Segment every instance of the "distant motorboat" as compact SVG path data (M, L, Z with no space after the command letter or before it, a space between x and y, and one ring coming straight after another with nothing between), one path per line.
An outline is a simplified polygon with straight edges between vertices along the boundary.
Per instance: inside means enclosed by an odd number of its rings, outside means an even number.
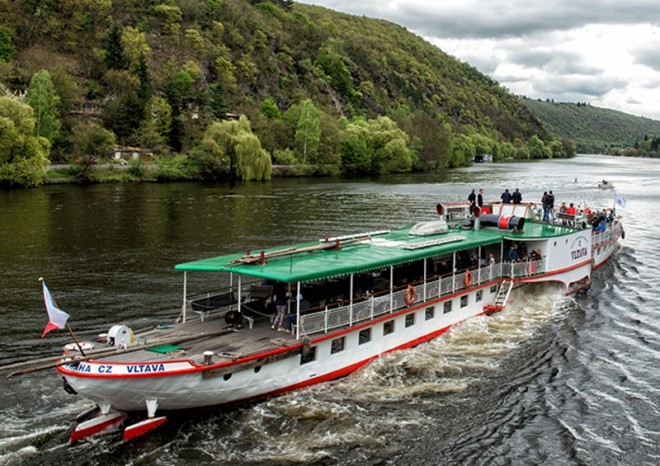
M602 189L613 189L614 187L614 186L613 182L609 181L603 179L600 183L599 181L598 187Z

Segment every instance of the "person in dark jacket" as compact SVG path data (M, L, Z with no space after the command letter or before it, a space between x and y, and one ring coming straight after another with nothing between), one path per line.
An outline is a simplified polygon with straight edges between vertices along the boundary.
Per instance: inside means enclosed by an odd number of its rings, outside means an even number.
M522 195L517 187L512 195L512 202L515 204L520 204L522 201Z
M477 196L477 204L481 209L483 206L483 195L484 191L483 189L479 189L479 192Z
M508 189L505 189L505 190L501 195L500 197L503 203L511 203L512 196Z
M469 194L467 199L470 203L470 205L471 207L475 205L476 201L476 198L475 189L472 189L470 194Z

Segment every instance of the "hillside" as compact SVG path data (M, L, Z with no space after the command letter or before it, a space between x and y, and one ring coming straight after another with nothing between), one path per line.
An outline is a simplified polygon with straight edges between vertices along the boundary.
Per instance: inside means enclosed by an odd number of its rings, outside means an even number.
M40 75L41 89L52 81L52 117L62 123L45 136L52 142L51 161L87 158L92 147L100 157L109 143L136 146L159 157L186 154L197 163L197 175L249 177L245 160L260 160L260 171L268 169L262 157L269 157L273 163L316 167L317 172L370 173L436 169L467 164L478 153L492 152L496 158L534 158L571 156L571 147L551 138L525 105L496 82L401 27L386 21L348 15L287 0L177 0L32 2L5 0L0 15L0 84L15 96L35 88L34 77L44 69L47 76ZM247 144L244 136L253 132L259 141L250 140L250 157L240 157L235 145ZM214 126L214 122L231 119L244 115L241 125ZM232 133L231 142L217 134Z
M578 152L585 153L605 153L628 148L637 148L645 142L660 136L660 121L635 116L611 109L601 108L585 104L565 103L557 103L526 98L521 100L543 124L546 129L560 138L572 141L575 145Z

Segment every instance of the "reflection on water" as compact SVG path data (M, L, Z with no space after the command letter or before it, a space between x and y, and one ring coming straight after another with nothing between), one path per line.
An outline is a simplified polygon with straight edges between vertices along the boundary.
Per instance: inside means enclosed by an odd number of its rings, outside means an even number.
M612 192L597 189L599 179L611 179L629 203L624 213L627 237L617 257L596 273L592 290L584 296L562 299L554 288L539 286L518 294L503 313L468 320L434 341L409 350L386 355L350 377L248 406L175 415L162 429L124 448L116 434L72 447L66 445L73 417L88 404L65 393L51 371L1 381L0 464L59 464L84 459L92 464L375 464L544 464L659 464L658 448L660 319L657 293L660 256L653 246L659 227L648 218L660 199L660 163L653 160L583 157L568 161L546 161L530 164L481 165L441 174L399 176L370 181L325 179L286 180L230 186L192 184L72 186L52 186L32 190L0 192L0 251L3 256L0 339L0 363L50 355L69 340L63 331L39 340L45 317L37 277L44 276L60 306L72 315L70 324L84 339L107 330L109 324L125 322L136 327L169 320L176 316L182 277L171 269L176 263L248 248L261 248L349 233L381 229L433 218L436 202L464 199L472 187L485 189L487 199L496 199L504 188L520 188L525 200L540 201L542 191L552 189L558 200L599 207L612 206ZM199 289L211 287L214 276L199 276Z

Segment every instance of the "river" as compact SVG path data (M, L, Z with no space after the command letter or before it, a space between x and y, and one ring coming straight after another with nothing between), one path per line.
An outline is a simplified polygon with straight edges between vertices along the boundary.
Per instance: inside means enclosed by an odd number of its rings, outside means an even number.
M628 204L621 210L627 235L615 257L595 273L592 289L583 296L559 298L542 290L521 297L496 316L471 319L430 343L385 356L349 377L246 406L178 414L156 432L125 445L116 434L68 446L73 417L90 405L61 389L61 382L53 370L0 380L0 465L63 464L143 465L338 464L354 465L503 464L523 465L536 464L569 465L593 464L660 465L660 289L657 211L660 204L660 160L581 156L574 159L530 163L484 164L440 174L396 176L375 180L283 179L234 186L190 183L75 186L63 185L0 192L0 364L55 354L71 339L59 330L40 338L46 319L38 277L44 277L60 307L71 314L70 325L81 338L91 339L117 322L137 327L174 320L181 299L182 275L172 269L176 263L240 250L262 248L344 234L383 229L434 217L436 202L465 199L471 188L485 188L486 199L496 199L504 188L520 188L524 200L539 201L543 191L553 189L557 200L604 208L613 206L613 191L597 188L599 180L610 179Z

